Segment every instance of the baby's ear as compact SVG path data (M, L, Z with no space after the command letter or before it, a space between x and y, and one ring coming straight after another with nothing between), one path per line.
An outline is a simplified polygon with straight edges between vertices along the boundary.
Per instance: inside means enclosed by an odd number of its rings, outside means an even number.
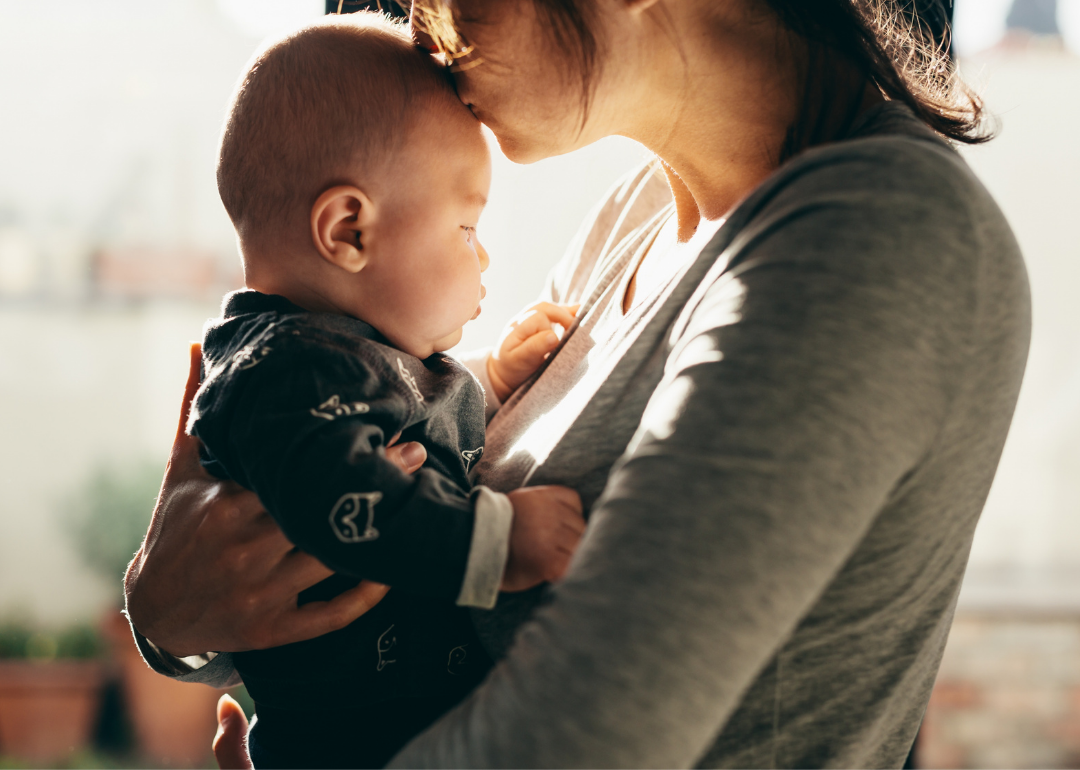
M332 264L352 273L357 273L367 264L368 256L364 242L364 230L375 218L375 208L370 199L357 187L343 185L329 188L320 195L312 207L310 215L310 228L314 245L322 257Z

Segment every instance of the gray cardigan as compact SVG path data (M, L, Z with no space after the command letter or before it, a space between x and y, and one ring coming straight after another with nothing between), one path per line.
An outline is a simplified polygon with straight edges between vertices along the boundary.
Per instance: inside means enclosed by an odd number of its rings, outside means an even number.
M582 304L579 324L547 367L498 410L491 422L478 480L500 492L526 484L561 483L578 489L590 511L589 529L566 579L546 593L504 596L495 611L474 617L489 649L506 657L470 697L408 746L392 764L403 767L627 766L666 767L899 767L911 745L933 684L974 532L1008 430L1026 359L1030 322L1029 293L1021 255L1001 212L959 156L899 105L890 102L868 113L846 141L804 153L782 167L735 210L700 255L623 318L620 305L629 271L670 210L670 198L654 166L631 176L599 207L552 278L551 299ZM231 668L224 654L188 677L222 682Z

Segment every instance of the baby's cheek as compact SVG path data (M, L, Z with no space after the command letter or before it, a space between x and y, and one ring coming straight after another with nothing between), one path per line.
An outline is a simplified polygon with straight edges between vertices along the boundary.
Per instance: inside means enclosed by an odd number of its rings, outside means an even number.
M463 292L450 276L441 281L428 283L426 291L419 292L410 304L411 315L421 326L425 327L425 335L430 339L439 339L458 330L472 315L475 310L475 301L470 308L467 301L463 299Z

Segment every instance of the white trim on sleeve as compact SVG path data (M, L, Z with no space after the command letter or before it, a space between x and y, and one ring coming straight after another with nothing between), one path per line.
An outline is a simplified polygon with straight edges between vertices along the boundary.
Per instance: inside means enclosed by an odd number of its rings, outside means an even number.
M495 607L509 553L509 539L514 513L512 503L506 495L495 492L484 486L474 488L474 527L464 580L457 601L457 605L489 609Z

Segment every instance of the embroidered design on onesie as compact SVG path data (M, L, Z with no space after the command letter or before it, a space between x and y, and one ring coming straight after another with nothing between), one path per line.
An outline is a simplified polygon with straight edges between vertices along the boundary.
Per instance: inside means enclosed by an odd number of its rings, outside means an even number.
M363 402L341 403L339 395L335 394L326 401L315 408L310 409L310 413L314 416L333 421L336 417L349 416L356 414L363 414L370 411L370 406Z
M233 358L234 364L241 370L250 369L262 362L272 350L269 346L263 345L245 347L236 353Z
M484 448L480 447L473 450L463 450L461 453L466 465L466 474L470 470L473 464L481 458Z
M390 651L390 649L396 645L396 636L392 636L387 639L387 635L392 631L395 625L391 625L388 629L381 634L377 641L377 648L378 656L377 671L382 671L387 665L396 661L396 659L387 659L382 656Z
M257 340L238 351L233 355L233 364L240 370L250 369L262 362L272 350L266 343L277 333L273 330L277 323L271 323Z
M447 671L452 675L459 675L459 672L464 668L467 657L467 644L451 648L448 658Z
M379 538L379 532L373 525L375 504L381 500L383 493L376 491L365 493L347 493L340 498L331 511L329 521L336 537L343 543L359 543L373 540ZM360 517L366 522L362 531L357 521Z
M398 358L397 361L399 373L402 378L413 394L419 402L424 402L425 399L419 388L414 376L405 366L402 359Z

